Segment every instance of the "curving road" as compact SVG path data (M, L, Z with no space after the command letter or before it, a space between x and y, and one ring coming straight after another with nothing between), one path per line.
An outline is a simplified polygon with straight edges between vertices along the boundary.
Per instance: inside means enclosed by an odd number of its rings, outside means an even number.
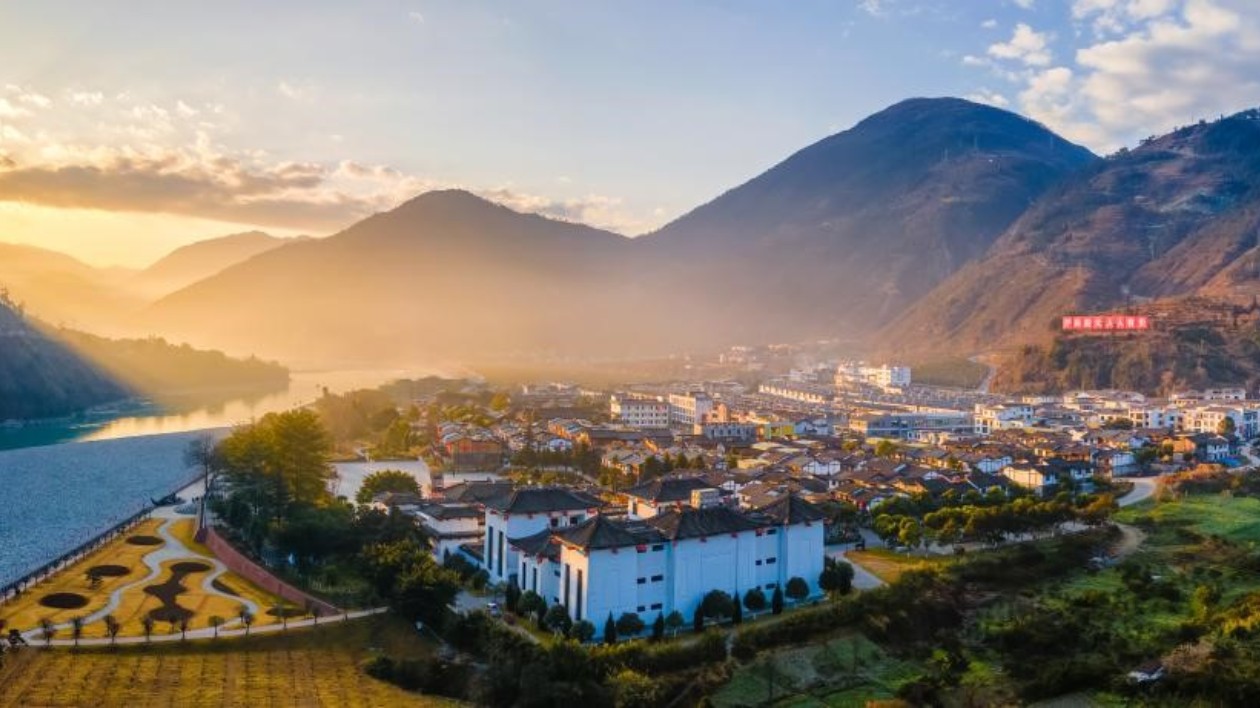
M1129 506L1151 498L1154 494L1157 488L1156 479L1147 477L1122 478L1134 484L1134 488L1117 501L1118 506L1123 507Z

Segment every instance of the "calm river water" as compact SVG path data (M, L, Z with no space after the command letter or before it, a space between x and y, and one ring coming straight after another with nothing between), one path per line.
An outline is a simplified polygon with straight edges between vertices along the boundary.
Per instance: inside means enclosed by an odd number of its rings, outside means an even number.
M151 497L162 498L195 474L182 461L189 441L208 430L221 430L271 412L289 409L315 400L324 386L335 392L375 386L416 373L399 371L295 372L289 390L250 400L243 399L177 413L143 408L93 419L0 429L0 587L63 553L146 506ZM353 496L362 473L359 468L349 468L337 492Z

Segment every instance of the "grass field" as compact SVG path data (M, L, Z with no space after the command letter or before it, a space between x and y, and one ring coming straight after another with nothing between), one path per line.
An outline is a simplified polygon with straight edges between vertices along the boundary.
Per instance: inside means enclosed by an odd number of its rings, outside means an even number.
M106 606L111 592L143 579L150 572L142 559L165 545L135 545L125 542L129 536L156 536L161 520L151 519L44 582L28 590L21 598L0 606L0 617L9 627L25 631L38 627L41 620L47 619L56 624L67 623L75 617L86 617ZM186 544L196 555L163 563L163 572L153 581L127 589L113 615L121 624L120 636L141 636L143 632L142 616L164 605L153 593L144 591L146 587L161 586L172 578L170 566L180 560L203 561L214 557L205 547L192 541L194 523L191 518L174 522L170 528L172 535ZM194 612L189 629L207 628L211 616L218 616L229 622L237 617L242 603L205 592L200 586L205 573L192 573L183 578L175 601L180 607ZM241 599L255 602L261 608L254 621L256 626L279 623L282 619L266 612L280 603L280 599L230 572L219 577L218 585ZM72 609L56 609L42 605L40 599L53 593L74 593L87 599L87 605ZM126 569L126 575L106 577L94 588L86 576L88 569L99 565L114 565ZM104 621L84 625L83 637L107 637ZM157 622L153 634L178 633L177 628L168 622ZM63 629L56 634L60 638L69 638L71 632Z
M860 565L885 582L894 582L905 572L913 569L937 566L950 561L946 558L934 557L924 557L898 553L885 549L859 550L845 552L845 556L854 562Z
M152 706L438 706L455 705L447 700L408 693L367 676L358 665L377 652L416 657L434 649L405 622L385 616L290 633L202 642L92 649L28 649L8 654L0 671L0 707L109 705L141 708Z
M785 706L865 706L869 700L893 697L900 683L915 675L915 668L887 655L880 647L859 634L846 634L823 643L765 654L752 663L739 668L730 681L712 697L713 705L725 708L766 705Z
M1144 515L1165 528L1188 527L1200 533L1221 536L1235 543L1255 544L1260 542L1260 499L1223 495L1197 495L1178 500L1122 510L1117 516L1117 520L1128 523L1140 523Z

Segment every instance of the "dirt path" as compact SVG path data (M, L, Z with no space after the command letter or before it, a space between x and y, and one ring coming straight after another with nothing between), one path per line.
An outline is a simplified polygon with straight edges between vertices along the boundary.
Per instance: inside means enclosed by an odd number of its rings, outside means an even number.
M1139 529L1130 525L1117 523L1116 525L1121 533L1121 537L1112 548L1112 553L1116 559L1122 559L1137 551L1146 538L1146 534Z

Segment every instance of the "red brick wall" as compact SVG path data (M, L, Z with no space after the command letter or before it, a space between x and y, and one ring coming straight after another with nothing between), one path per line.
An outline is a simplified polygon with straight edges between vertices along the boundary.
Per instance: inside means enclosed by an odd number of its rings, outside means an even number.
M264 568L244 555L223 538L212 528L203 528L198 534L198 540L206 545L220 561L232 571L267 591L301 607L318 606L322 616L341 614L341 610L324 601L310 595L276 577Z

